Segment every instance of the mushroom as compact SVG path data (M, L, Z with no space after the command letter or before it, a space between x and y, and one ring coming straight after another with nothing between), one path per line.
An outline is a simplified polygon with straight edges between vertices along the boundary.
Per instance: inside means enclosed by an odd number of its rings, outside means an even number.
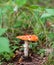
M35 35L24 35L23 36L19 36L15 37L18 38L22 40L24 40L24 56L27 57L28 57L29 46L29 42L27 41L38 41L38 37Z

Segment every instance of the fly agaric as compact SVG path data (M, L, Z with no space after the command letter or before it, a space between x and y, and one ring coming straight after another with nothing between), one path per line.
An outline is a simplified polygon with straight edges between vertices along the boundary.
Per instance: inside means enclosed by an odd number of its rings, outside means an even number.
M17 36L16 38L18 38L22 40L24 40L24 56L27 57L28 55L29 45L28 41L38 41L38 37L35 35L25 35L21 36Z

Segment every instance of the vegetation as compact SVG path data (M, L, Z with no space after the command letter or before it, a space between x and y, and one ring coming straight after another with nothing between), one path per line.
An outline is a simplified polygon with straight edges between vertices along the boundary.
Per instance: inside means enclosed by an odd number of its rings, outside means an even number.
M54 1L48 0L43 1L45 0L21 0L23 1L19 0L0 0L0 62L1 62L5 59L6 61L10 61L13 57L15 54L14 52L17 50L19 51L23 51L23 47L20 47L24 45L20 43L24 41L22 41L16 38L16 36L20 35L33 34L37 35L39 39L39 41L37 42L30 42L33 44L29 44L29 48L33 51L30 53L38 54L42 57L46 56L44 55L48 56L49 55L48 61L44 64L47 65L53 65L54 63L54 55L53 57L54 51L54 9L53 4L54 6Z

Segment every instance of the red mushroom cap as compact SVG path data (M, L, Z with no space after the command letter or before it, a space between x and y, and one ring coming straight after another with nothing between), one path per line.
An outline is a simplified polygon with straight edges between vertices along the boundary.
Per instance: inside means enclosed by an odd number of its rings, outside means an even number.
M23 36L19 36L15 37L18 38L22 40L34 41L38 41L38 37L35 35L24 35Z

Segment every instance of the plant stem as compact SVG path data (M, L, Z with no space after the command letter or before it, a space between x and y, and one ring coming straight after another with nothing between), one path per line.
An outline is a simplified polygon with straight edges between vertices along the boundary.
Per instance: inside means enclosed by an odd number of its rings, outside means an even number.
M29 51L28 46L28 41L25 41L24 46L24 56L27 57L28 55L28 49Z

